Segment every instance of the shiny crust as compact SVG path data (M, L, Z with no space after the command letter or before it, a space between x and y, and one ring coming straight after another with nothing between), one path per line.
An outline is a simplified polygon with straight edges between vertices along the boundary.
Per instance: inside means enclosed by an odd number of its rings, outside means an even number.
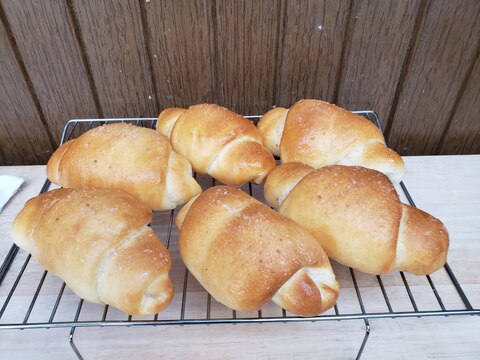
M252 311L257 310L273 297L274 302L292 312L304 316L319 314L334 305L338 294L338 287L328 259L318 242L308 232L297 225L243 192L226 186L218 186L209 189L189 202L179 213L176 219L177 226L180 228L179 247L180 254L187 267L195 277L216 300L233 309L244 311Z
M70 147L74 142L76 140L71 140L66 142L62 145L53 153L48 162L46 169L48 179L53 183L58 185L60 182L59 166L64 155Z
M448 232L442 222L429 214L421 210L402 203L403 214L400 226L400 233L397 254L397 261L396 268L405 271L418 275L428 274L440 268L445 264L448 252L449 240Z
M47 165L47 175L52 182L63 187L72 188L113 188L125 191L147 204L154 210L168 210L185 203L194 196L201 192L201 188L192 176L192 170L188 161L173 151L168 139L156 131L132 125L119 123L101 126L88 131L79 137L64 144L53 154Z
M248 180L257 184L263 183L270 170L274 168L276 164L272 155L263 145L256 142L248 141L235 141L230 143L228 151L221 151L209 167L208 174L221 182L238 188ZM230 168L223 164L233 164Z
M202 174L209 174L224 183L233 186L240 186L249 180L258 183L263 182L269 171L276 166L273 156L267 148L263 146L261 136L257 128L249 121L232 111L214 104L199 104L191 107L187 110L183 109L166 109L160 114L156 129L169 137L174 150L189 160L194 170ZM174 123L170 135L167 131L172 125Z
M374 124L362 117L332 104L319 100L300 100L289 109L285 120L279 120L286 115L279 115L277 108L266 113L266 124L259 127L262 136L269 144L278 141L278 127L283 127L279 151L282 163L295 162L301 162L316 168L334 164L349 165L357 165L374 169L383 172L394 182L399 182L403 176L403 160L397 153L385 146L385 142L381 132Z
M371 274L386 274L394 270L406 271L419 275L429 274L439 269L446 261L449 240L447 231L441 222L424 212L401 203L393 185L386 176L377 171L360 167L333 165L309 172L303 165L282 164L270 173L265 184L265 199L273 206L277 206L278 194L287 195L278 209L280 213L295 221L311 232L319 241L329 257L343 264ZM292 187L292 178L298 183Z
M264 145L276 156L280 156L280 144L288 111L289 110L281 107L277 107L267 112L258 123L257 126L261 134Z
M264 185L265 201L277 211L289 193L297 184L297 183L307 175L315 170L314 168L308 165L300 163L287 163L281 165L281 171L275 171L275 169L270 172Z
M162 134L168 138L170 138L173 127L178 119L186 110L181 108L168 108L163 111L159 115L157 120L156 129Z
M28 201L23 209L14 220L11 230L12 237L18 246L31 253L33 258L41 264L49 271L61 277L72 291L81 297L92 302L109 304L129 314L138 315L154 314L165 308L170 302L173 296L173 285L168 275L171 265L169 252L148 225L152 218L151 210L145 205L126 193L118 190L98 189L88 190L58 189L43 194Z

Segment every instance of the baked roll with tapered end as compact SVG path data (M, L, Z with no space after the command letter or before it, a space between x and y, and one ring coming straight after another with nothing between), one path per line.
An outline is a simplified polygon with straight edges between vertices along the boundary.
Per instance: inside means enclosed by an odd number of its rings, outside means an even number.
M423 211L408 205L401 203L393 185L385 175L377 171L361 167L334 165L315 170L307 165L298 163L287 163L279 166L270 173L265 184L265 198L270 205L311 232L318 240L330 258L343 264L367 273L376 274L386 274L396 270L422 275L433 273L445 264L449 245L449 235L441 221Z
M173 286L169 276L171 261L168 251L152 229L146 225L152 221L152 212L147 206L125 192L109 189L78 190L74 189L58 189L43 194L29 200L14 220L11 229L11 234L16 244L21 248L31 253L32 257L49 271L61 277L72 291L82 298L91 302L107 304L133 315L145 315L154 314L164 309L170 302L173 296Z
M252 311L260 309L270 299L280 306L293 313L304 316L310 316L322 313L334 305L338 296L338 285L327 257L319 243L312 235L292 221L274 211L242 191L226 186L218 186L209 189L185 205L176 218L176 224L180 230L179 239L179 248L180 254L188 269L204 287L216 300L233 309L241 311Z
M201 188L192 175L192 169L190 163L182 156L174 152L167 138L154 130L123 123L117 123L98 127L86 132L76 139L70 140L58 148L47 163L47 175L52 183L68 188L113 188L125 191L148 205L154 210L166 210L173 209L178 205L183 204L201 192Z
M202 104L193 106L188 109L170 108L162 111L157 120L157 130L170 139L173 149L188 159L197 173L210 175L225 184L237 187L249 181L259 184L263 182L269 171L275 167L275 161L271 152L263 145L261 136L259 131L251 122L232 111L214 104Z
M264 143L275 155L280 156L282 163L295 162L301 162L316 168L335 164L368 167L377 170L387 175L393 183L399 183L403 176L404 166L402 158L394 151L386 147L385 141L381 132L374 124L363 117L336 106L320 100L300 100L289 109L281 108L275 108L266 113L259 123L258 128L262 136Z

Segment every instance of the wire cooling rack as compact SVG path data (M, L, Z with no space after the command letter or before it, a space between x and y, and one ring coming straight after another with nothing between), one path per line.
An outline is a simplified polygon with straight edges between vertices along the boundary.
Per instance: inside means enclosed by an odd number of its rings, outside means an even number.
M480 314L480 310L472 306L449 265L431 275L418 277L400 272L384 276L375 276L361 273L333 262L334 271L341 286L340 298L334 308L321 315L312 317L301 317L291 314L270 302L255 313L241 313L227 308L214 300L192 277L179 258L177 244L178 232L173 224L176 210L155 213L152 227L170 250L173 261L171 276L175 285L176 293L171 305L161 313L148 317L133 317L108 306L89 303L75 296L58 277L51 275L15 245L12 246L0 269L0 329L52 328L71 327L69 341L76 355L81 359L81 354L73 342L75 327L151 325L233 324L240 323L278 323L339 320L363 320L365 324L365 334L357 355L359 359L370 334L369 318L384 318L465 315ZM155 128L156 118L133 118L113 119L78 119L68 121L64 128L60 143L77 137L91 128L114 122L127 122L138 126ZM263 186L249 183L241 189L263 202ZM397 190L403 201L415 205L403 181ZM378 116L374 111L355 111L363 116L381 128ZM214 179L194 174L204 190L216 184ZM39 193L47 192L52 186L47 179ZM261 116L245 116L255 124ZM38 283L32 296L32 283Z

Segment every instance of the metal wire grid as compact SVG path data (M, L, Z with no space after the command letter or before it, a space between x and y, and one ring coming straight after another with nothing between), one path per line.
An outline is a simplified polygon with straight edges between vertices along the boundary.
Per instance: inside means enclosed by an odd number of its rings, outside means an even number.
M80 359L80 354L73 343L73 335L75 327L106 326L159 325L176 325L221 323L220 324L290 322L341 320L365 320L366 332L357 357L359 358L364 348L370 331L368 319L380 318L461 315L480 314L480 309L474 309L464 292L456 277L447 263L444 268L453 286L448 289L452 291L461 299L461 307L447 308L431 276L427 274L426 279L437 302L440 309L419 310L418 301L414 296L406 276L403 272L399 273L413 311L395 311L381 276L371 276L381 292L387 311L374 312L366 310L360 287L354 270L348 267L348 272L354 288L360 311L342 313L337 303L334 307L333 312L311 317L301 317L291 314L282 309L280 316L266 316L262 313L262 309L255 314L240 318L233 309L230 316L212 317L212 298L208 293L206 306L201 316L186 316L187 306L189 293L188 289L192 279L185 267L181 297L181 302L176 316L169 318L161 319L158 313L150 319L133 319L130 314L126 319L116 320L106 319L109 312L109 306L105 305L100 319L87 321L79 320L84 306L84 300L79 298L77 306L71 309L73 320L61 321L54 320L58 309L66 290L65 282L61 285L47 321L29 321L43 285L47 276L47 270L44 271L39 281L35 292L23 316L13 321L4 322L2 318L15 297L15 292L19 283L24 275L31 258L29 253L24 261L7 294L0 310L0 329L52 328L61 327L71 327L70 340L73 349ZM61 139L61 144L94 127L113 122L126 122L145 127L154 128L156 118L126 118L124 119L81 119L71 120L66 123ZM0 287L17 255L18 247L14 244L10 250L0 269ZM172 236L173 222L175 210L171 210L166 219L167 232L160 237L165 240L166 247L170 248ZM356 111L355 113L362 115L374 123L381 129L381 125L377 114L372 111ZM415 205L403 181L400 185L411 206ZM39 193L47 192L51 184L47 179ZM255 123L262 117L259 116L245 116ZM249 182L247 191L250 195L254 195L253 186ZM215 180L211 178L211 186L215 186Z

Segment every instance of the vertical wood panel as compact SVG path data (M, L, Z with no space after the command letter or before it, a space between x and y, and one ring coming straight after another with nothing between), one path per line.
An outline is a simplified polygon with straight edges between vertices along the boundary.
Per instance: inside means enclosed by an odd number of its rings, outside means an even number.
M74 3L89 62L103 112L106 117L144 116L156 116L158 111L147 54L145 46L139 2L135 0L122 1L96 0L81 0Z
M476 63L468 82L464 93L458 105L450 126L440 149L441 154L476 154L480 153L480 57L477 57Z
M27 70L54 139L58 145L61 133L65 122L71 118L92 117L98 117L87 76L86 69L81 60L81 54L75 38L72 24L68 14L68 10L65 1L55 0L42 2L38 1L22 1L21 7L17 0L3 0L2 4Z
M480 38L480 2L465 0L448 1L432 1L427 14L423 31L410 68L404 82L405 86L399 96L398 104L388 138L389 145L404 155L423 154L430 154L434 153L451 113L454 104L471 63L474 59Z
M9 42L5 27L0 20L0 107L1 111L0 122L0 159L0 163L4 165L37 164L42 164L47 161L53 150L48 133L41 120L35 104Z
M219 103L242 113L256 113L266 111L274 102L274 91L276 71L276 60L277 54L280 0L246 1L234 1L218 0L216 6L217 32L218 78L217 82Z
M388 125L387 139L392 147L403 154L460 153L480 153L480 61L478 54L480 43L480 2L467 0L410 0L394 1L308 0L218 1L73 0L26 1L0 0L6 27L0 24L0 163L23 164L45 163L66 119L74 117L109 116L157 116L160 106L187 106L194 103L215 102L245 113L263 113L272 105L289 106L300 98L318 98L336 102L348 108L374 108L379 112L384 125Z
M148 26L148 36L147 40L150 48L150 57L155 81L157 98L161 107L179 106L184 107L197 103L208 102L213 102L215 97L214 90L216 86L214 78L215 67L214 50L214 26L212 16L212 7L210 3L200 0L193 1L189 0L170 0L160 1L142 2Z
M369 0L354 3L350 33L343 62L337 101L339 105L349 109L374 109L379 113L384 129L386 126L402 68L413 32L421 0L397 1L383 1Z
M349 1L327 0L320 1L288 1L286 6L284 34L281 64L279 75L276 105L288 107L296 101L302 98L314 98L332 101L337 83L343 44L349 9Z

